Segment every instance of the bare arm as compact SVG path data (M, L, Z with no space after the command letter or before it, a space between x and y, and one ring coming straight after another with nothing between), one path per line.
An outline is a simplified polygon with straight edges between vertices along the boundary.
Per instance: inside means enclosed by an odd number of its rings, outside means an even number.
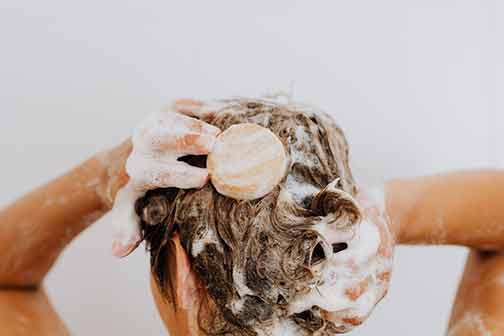
M504 309L501 303L504 298L504 256L501 251L504 247L504 171L480 171L448 174L408 180L398 180L388 183L386 187L387 209L398 244L443 244L464 245L472 248L467 261L454 304L447 334L451 336L499 335L504 333L504 324L502 320Z
M51 304L44 290L40 288L32 290L15 290L13 289L0 291L0 333L3 335L27 336L36 335L69 335L67 328L58 315Z
M129 141L116 148L88 160L64 175L33 191L0 212L0 288L33 287L38 286L66 245L81 232L105 213L111 204L110 200L117 189L127 180L127 176L120 173L131 147Z
M31 192L0 212L0 287L33 287L39 285L65 246L81 232L103 215L111 208L117 191L128 182L129 177L126 173L126 162L132 151L132 143L129 139L118 147L94 156L66 174ZM202 187L208 180L208 170L190 166L176 159L180 156L190 154L207 155L220 129L186 115L210 118L215 113L214 109L201 102L187 99L177 101L171 106L170 111L163 112L149 124L143 125L138 139L146 143L144 148L146 160L136 162L138 173L142 177L147 176L157 183L156 187L168 187L175 186L185 188ZM119 246L115 244L115 253L120 256L128 254L140 241L139 234L130 246ZM172 153L172 161L157 162L152 152L163 152L165 158ZM153 182L148 179L135 187L148 189ZM160 165L164 167L153 172L144 170Z
M501 320L504 315L504 309L502 302L504 299L504 257L501 253L489 252L481 252L473 250L469 255L465 268L463 277L460 283L453 309L448 331L448 336L493 335L500 335L504 333L504 322Z
M455 173L405 180L395 180L386 184L386 207L397 242L401 244L441 244L460 245L483 250L499 250L504 248L504 171L478 171L472 172Z
M30 193L0 212L0 333L11 335L69 335L68 330L54 309L40 284L61 252L75 237L103 214L110 206L115 193L127 178L121 171L131 147L129 140L116 148L88 160L64 175Z
M44 278L65 247L85 229L112 208L117 191L128 182L129 177L126 173L126 162L132 150L132 144L129 139L117 147L97 155L84 162L64 175L29 193L6 208L0 210L0 334L19 335L45 334L50 335L67 335L68 331L51 305L41 285ZM167 114L166 118L170 120L167 128L155 134L162 137L156 144L161 145L166 154L175 151L177 155L192 154L206 154L220 130L201 121L185 116ZM188 187L197 187L208 180L207 170L184 166L186 172L181 180L181 162L175 161L170 163L164 162L162 174L158 180L164 183L161 187L171 187L175 183L182 182ZM213 115L214 111L202 103L190 100L181 100L173 105L172 112L200 117ZM121 250L119 255L126 255L131 250ZM189 106L197 111L185 110ZM149 140L147 131L144 136ZM154 175L146 172L147 177Z

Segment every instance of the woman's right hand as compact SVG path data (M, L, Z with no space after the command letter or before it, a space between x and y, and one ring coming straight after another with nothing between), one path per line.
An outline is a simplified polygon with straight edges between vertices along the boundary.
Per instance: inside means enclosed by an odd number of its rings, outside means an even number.
M133 194L140 194L152 189L173 187L185 189L192 188L201 188L208 182L209 178L207 169L195 167L177 159L187 155L206 155L211 151L220 129L201 120L210 120L217 111L216 105L188 99L182 99L176 101L166 109L148 118L135 132L132 139L133 149L120 151L121 159L115 158L117 169L111 169L108 190L109 198L120 204L120 197L127 198ZM133 251L141 241L141 237L139 225L136 221L124 220L117 223L117 227L113 243L112 251L115 256L124 257ZM130 199L123 201L131 203Z
M384 195L380 189L372 191L362 190L358 196L358 200L363 212L363 218L356 236L353 241L349 242L348 249L350 253L345 256L340 255L341 268L336 266L337 271L342 275L337 281L346 283L343 302L347 300L348 304L345 309L333 311L323 311L322 315L328 320L332 322L340 332L346 332L363 323L369 316L376 306L384 297L387 293L389 288L393 264L394 249L395 245L394 237L387 214L385 212Z

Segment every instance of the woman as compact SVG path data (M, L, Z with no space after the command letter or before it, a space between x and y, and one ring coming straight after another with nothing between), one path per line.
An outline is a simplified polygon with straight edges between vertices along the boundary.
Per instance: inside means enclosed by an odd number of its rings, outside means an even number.
M124 167L132 148L130 140L117 147L89 159L65 175L30 193L0 212L0 318L2 333L7 335L40 334L68 334L65 326L53 309L41 285L45 276L65 246L86 228L111 209L118 190L129 181ZM504 189L504 173L495 171L458 173L407 180L390 181L385 184L383 205L366 207L368 216L373 216L373 212L383 209L389 219L388 226L396 244L453 244L473 248L456 300L450 324L450 335L481 335L504 333L504 327L499 325L500 279L503 259L497 252L504 246L504 238L500 224L504 219L504 211L500 209L500 198ZM172 155L173 160L164 163L163 170L143 171L141 176L151 176L136 187L151 190L153 183L157 187L200 188L208 182L208 172L203 168L195 168L176 159L185 154L205 154L210 151L219 130L191 117L210 118L215 111L213 106L190 100L179 100L173 106L174 113L166 114L172 126L158 138L157 149ZM154 279L152 289L161 315L169 331L174 335L187 335L192 328L194 309L190 306L199 296L198 280L192 271L186 254L175 238L172 257L176 260L176 271L170 273L178 279L175 292L178 305L176 309L165 300ZM139 228L128 226L120 229L113 245L113 253L118 256L128 255L140 242ZM156 167L149 163L140 167Z

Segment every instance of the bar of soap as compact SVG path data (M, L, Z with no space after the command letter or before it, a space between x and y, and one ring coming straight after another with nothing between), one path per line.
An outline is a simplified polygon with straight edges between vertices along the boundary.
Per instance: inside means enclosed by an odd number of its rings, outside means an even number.
M287 163L285 150L279 138L268 129L252 123L245 123L231 126L219 135L212 151L207 157L207 165L212 183L219 193L238 200L250 200L259 198L272 191L285 175Z

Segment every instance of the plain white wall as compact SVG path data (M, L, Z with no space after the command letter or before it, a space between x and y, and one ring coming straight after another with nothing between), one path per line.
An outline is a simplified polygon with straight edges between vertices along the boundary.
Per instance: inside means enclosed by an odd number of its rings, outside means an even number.
M88 156L125 138L139 120L174 97L226 97L232 95L256 95L293 86L295 99L316 103L331 113L345 130L351 145L352 164L362 183L378 183L387 178L421 175L444 171L493 166L504 163L503 135L504 121L497 70L502 71L502 33L498 19L504 20L504 13L495 0L423 1L166 1L58 1L0 0L0 206L66 170ZM75 335L160 335L164 332L152 302L148 286L147 256L141 249L125 260L114 260L110 255L111 224L103 221L90 228L67 249L48 278L47 287L57 307ZM398 248L392 290L367 323L351 335L442 335L466 253L462 248Z

